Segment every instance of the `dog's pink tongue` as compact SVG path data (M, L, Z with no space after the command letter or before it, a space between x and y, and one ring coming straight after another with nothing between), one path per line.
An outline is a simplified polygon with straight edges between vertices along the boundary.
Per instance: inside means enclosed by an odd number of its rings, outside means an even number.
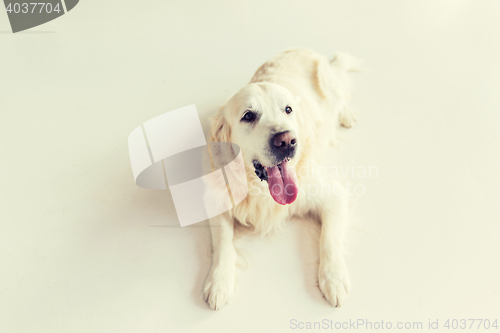
M288 167L286 159L280 166L266 167L266 169L268 176L268 184L271 195L276 202L283 205L290 204L294 202L297 197L298 191L297 181L297 177L294 170Z

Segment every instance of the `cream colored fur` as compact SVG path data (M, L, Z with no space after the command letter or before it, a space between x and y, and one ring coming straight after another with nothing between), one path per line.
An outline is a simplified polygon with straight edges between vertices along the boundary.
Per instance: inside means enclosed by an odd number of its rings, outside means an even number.
M240 146L244 157L249 192L245 200L231 210L210 220L213 244L213 264L205 283L203 294L210 308L217 310L224 306L233 295L235 282L235 265L237 256L233 243L235 223L250 226L257 232L267 234L279 228L293 216L316 217L322 225L319 248L320 259L317 283L325 298L334 306L340 306L344 301L350 289L349 277L344 258L344 240L348 217L348 196L345 190L341 192L342 185L334 179L320 179L308 172L321 164L329 144L335 143L337 138L336 129L339 123L350 128L357 118L347 107L348 87L346 72L354 70L355 62L349 55L338 54L330 61L325 57L307 49L296 49L281 53L261 66L248 84L229 99L211 119L210 140L216 142L233 142ZM291 131L298 135L297 154L289 163L296 170L300 189L297 199L292 204L284 206L277 203L272 199L265 181L261 181L255 174L253 160L257 159L264 165L269 165L270 157L266 150L270 132ZM257 123L250 127L239 120L249 106L259 111L260 117ZM312 194L307 191L310 185L329 187L337 190ZM287 115L279 108L289 104L294 111Z

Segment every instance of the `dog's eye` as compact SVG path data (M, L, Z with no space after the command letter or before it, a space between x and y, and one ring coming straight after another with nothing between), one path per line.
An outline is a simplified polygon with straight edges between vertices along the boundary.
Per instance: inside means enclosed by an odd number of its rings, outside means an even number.
M289 114L292 112L292 108L289 106L288 105L285 109L285 111L288 115Z
M247 111L243 116L242 121L253 122L255 119L255 114L253 112L249 111Z

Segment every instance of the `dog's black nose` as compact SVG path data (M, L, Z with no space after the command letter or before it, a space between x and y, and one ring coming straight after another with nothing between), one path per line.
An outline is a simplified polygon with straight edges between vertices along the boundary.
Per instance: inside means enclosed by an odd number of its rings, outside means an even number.
M292 132L286 131L288 132L285 132L279 133L273 136L272 142L274 146L274 150L275 149L282 151L285 151L293 149L297 143L297 140L295 136Z

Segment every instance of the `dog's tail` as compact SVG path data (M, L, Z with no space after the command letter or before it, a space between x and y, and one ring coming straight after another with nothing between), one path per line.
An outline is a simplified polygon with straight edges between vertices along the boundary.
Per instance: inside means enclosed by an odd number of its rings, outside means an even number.
M337 52L330 61L331 66L341 72L351 72L360 71L361 69L361 61L347 53Z

